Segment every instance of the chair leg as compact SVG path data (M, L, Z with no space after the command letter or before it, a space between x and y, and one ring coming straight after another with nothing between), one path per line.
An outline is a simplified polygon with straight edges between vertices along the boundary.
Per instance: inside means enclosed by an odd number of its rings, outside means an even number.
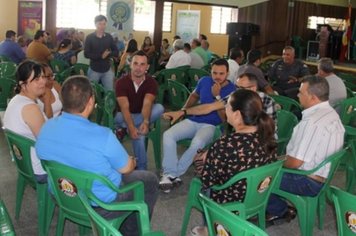
M37 201L38 219L38 227L39 235L43 236L47 235L47 226L46 221L47 223L47 217L46 213L47 211L46 197L47 185L48 184L36 184Z
M318 226L320 230L322 230L324 225L324 219L326 204L326 195L329 193L324 193L326 192L322 193L321 193L318 200L318 207L317 207L319 223ZM331 195L330 190L330 189L327 185L327 189L325 191L329 192Z
M60 208L59 211L57 224L56 231L56 236L61 236L63 235L64 227L65 219L64 214Z
M26 181L24 177L20 174L18 174L17 187L16 198L16 202L15 217L18 221L21 208L24 192L26 185Z
M82 236L87 235L91 235L91 228L81 225L78 225L79 229L79 235Z

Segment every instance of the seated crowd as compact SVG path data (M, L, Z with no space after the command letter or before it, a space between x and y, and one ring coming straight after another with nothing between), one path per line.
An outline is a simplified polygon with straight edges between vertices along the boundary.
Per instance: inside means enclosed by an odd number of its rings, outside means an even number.
M276 93L298 100L303 108L302 119L294 129L286 150L285 168L309 170L317 166L332 154L343 148L345 130L335 107L346 97L346 89L341 79L334 74L332 60L324 57L318 62L318 75L311 75L306 65L295 57L294 49L290 46L284 47L282 58L274 63L268 73L268 78L275 81L274 85L270 84L259 67L262 58L259 50L253 49L248 52L246 64L241 65L245 54L238 48L231 49L229 59L217 59L212 62L210 75L201 77L182 108L177 111L164 112L164 106L156 102L160 85L147 71L155 59L159 60L160 67L169 69L184 66L200 69L210 63L212 56L206 36L202 35L188 44L178 37L173 41L171 48L168 39L163 39L159 58L150 37L146 36L139 50L137 40L131 38L124 44L105 32L107 21L104 15L95 16L95 31L84 38L75 30L64 33L55 53L46 46L48 35L46 31L38 30L25 53L16 42L16 32L7 31L5 41L0 44L0 55L5 55L18 64L16 74L16 94L8 104L3 121L5 128L36 141L36 147L31 152L32 167L37 181L42 183L47 182L47 175L41 165L40 160L56 161L72 167L104 176L118 187L137 181L142 181L144 185L144 200L151 216L160 190L166 194L182 183L182 177L190 167L197 152L205 148L206 152L200 178L208 196L218 203L223 203L243 200L246 192L246 183L241 181L222 191L209 191L212 186L225 183L237 173L277 161L277 107L273 97ZM316 196L323 186L330 167L325 167L310 175L283 174L279 188L290 193L305 196ZM102 84L106 91L115 91L117 110L114 116L116 134L109 129L93 122L88 119L95 107L95 95L92 86L93 81ZM170 121L171 125L162 135L162 175L160 179L147 168L148 158L145 140L154 122L162 118ZM54 74L49 64L53 58L64 61L69 67L77 63L76 55L81 49L89 62L87 77L82 75L69 76L62 85L56 82ZM294 218L297 211L276 195L272 194L268 203L266 220L271 222L285 217ZM99 185L92 188L93 193L105 203L120 202L133 199L132 194L117 194ZM119 230L124 235L138 235L137 218L132 214ZM95 211L106 219L112 219L121 213L95 206ZM126 136L132 142L133 156L129 155L121 143ZM186 150L179 156L177 149L179 142L186 139L190 141ZM192 235L207 235L206 227L200 226L192 229ZM115 82L115 73L112 68L113 57L118 71L128 70ZM229 131L219 137L214 137L217 130L221 131L226 123L230 127Z

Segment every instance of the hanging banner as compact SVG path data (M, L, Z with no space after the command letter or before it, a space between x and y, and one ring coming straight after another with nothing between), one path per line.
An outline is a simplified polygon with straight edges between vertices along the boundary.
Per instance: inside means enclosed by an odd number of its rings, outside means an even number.
M114 32L118 33L121 38L126 37L128 37L129 34L133 32L133 28L134 6L134 0L123 0L119 1L115 0L108 0L107 15L108 20L107 29L108 32Z
M194 38L198 38L199 33L200 29L200 11L198 10L178 10L177 13L177 17L176 34L180 36L184 42L186 42L190 43Z
M18 7L18 30L17 35L24 35L25 37L29 39L33 39L34 35L35 35L36 31L40 30L42 26L42 17L43 19L42 10L43 6L42 1L20 1Z

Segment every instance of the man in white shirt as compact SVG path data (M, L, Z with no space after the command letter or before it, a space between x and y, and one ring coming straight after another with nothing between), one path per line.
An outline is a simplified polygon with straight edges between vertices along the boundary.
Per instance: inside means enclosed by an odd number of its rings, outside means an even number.
M292 136L287 147L287 156L284 165L285 168L306 170L311 170L317 166L328 157L341 149L344 142L344 128L336 111L330 106L328 101L329 95L329 86L327 82L324 78L317 76L308 76L303 79L300 87L298 96L301 104L304 109L302 113L303 117L299 124L294 128ZM316 196L320 191L324 184L329 172L329 166L325 166L308 176L288 173L284 174L281 181L280 189L284 191L303 196ZM288 207L287 203L276 195L272 193L267 208L268 216L266 221L272 221L282 217L294 218L296 213L294 209Z
M233 83L235 83L235 82L238 77L239 64L241 64L244 58L244 52L239 48L234 47L236 48L231 48L229 54L230 59L228 59L229 68L229 72L228 79L229 80Z
M190 55L183 50L184 46L184 43L182 39L178 39L173 42L174 51L175 51L170 57L167 63L165 68L167 69L174 68L182 66L189 65L189 67L191 63L191 59Z

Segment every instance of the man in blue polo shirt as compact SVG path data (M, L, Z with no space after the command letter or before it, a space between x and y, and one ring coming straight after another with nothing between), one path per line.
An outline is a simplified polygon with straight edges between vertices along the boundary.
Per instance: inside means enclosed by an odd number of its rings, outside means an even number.
M25 54L18 43L16 43L16 32L12 31L13 30L9 30L7 31L6 32L6 38L0 45L0 55L8 57L9 59L17 64L18 64L26 58L26 56Z
M88 118L92 111L95 103L94 99L93 90L89 81L86 77L80 76L73 76L64 83L61 91L63 107L63 111L62 115L46 122L42 128L36 142L36 150L40 159L47 160L56 161L66 165L86 171L102 175L109 179L114 184L118 186L139 180L144 183L145 195L145 200L151 215L158 195L158 180L154 173L146 171L134 171L136 164L135 158L129 156L112 131L89 121ZM118 194L98 183L92 190L95 195L104 202L125 201L132 199L132 194ZM119 230L125 235L138 235L136 224L136 216L132 215ZM105 210L101 208L96 208L97 212L107 219L115 218L120 213Z

